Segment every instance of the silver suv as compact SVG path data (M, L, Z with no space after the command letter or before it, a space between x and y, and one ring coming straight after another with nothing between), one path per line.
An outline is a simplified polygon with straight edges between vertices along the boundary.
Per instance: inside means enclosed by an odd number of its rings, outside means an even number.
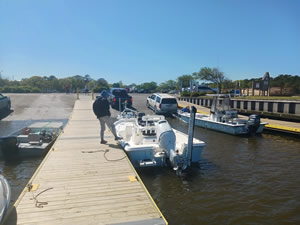
M148 97L147 98L147 107L153 109L156 114L160 114L175 113L177 112L177 99L169 94L155 93Z

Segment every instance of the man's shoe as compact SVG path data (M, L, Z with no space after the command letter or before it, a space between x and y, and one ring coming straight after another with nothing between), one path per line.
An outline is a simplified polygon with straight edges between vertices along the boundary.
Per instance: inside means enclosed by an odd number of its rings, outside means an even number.
M104 140L101 140L100 144L101 143L102 144L106 144L108 142Z
M119 137L115 137L115 140L121 140L123 138Z

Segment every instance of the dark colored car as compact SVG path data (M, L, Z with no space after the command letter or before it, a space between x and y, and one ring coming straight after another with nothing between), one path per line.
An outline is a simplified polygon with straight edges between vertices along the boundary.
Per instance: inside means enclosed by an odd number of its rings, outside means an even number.
M199 86L198 88L198 92L214 92L215 94L216 91L209 87L203 86Z
M127 90L124 88L112 88L109 90L110 96L109 98L108 98L112 107L119 109L120 105L121 105L122 109L124 106L126 102L128 108L132 106L133 99L132 101L132 96L128 95Z
M11 106L11 102L9 97L5 96L0 93L0 114L2 114L10 111Z

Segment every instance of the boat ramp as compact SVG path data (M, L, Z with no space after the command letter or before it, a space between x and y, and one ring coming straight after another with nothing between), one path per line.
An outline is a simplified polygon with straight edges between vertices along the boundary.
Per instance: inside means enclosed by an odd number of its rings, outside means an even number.
M115 140L110 131L106 128L105 138L109 143L102 145L99 138L100 126L92 110L93 101L90 96L82 96L76 102L68 123L63 131L32 177L5 219L5 224L39 225L52 224L124 224L168 224L145 187L126 155Z

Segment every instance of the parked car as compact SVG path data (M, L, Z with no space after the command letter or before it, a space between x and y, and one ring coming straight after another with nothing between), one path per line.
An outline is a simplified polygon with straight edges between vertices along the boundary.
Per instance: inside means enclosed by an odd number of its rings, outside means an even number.
M213 89L209 87L203 86L199 86L198 88L198 92L212 92L216 93L217 92Z
M177 90L171 90L167 93L172 94L177 94L178 93Z
M147 103L146 101L147 106L153 110L157 114L161 114L176 113L177 111L177 99L169 94L155 93L148 97L147 98Z
M124 107L125 102L127 103L127 107L131 107L133 102L132 97L133 96L128 95L128 94L125 88L111 88L109 91L110 97L109 95L108 99L112 107L119 109L121 102L121 107Z
M0 93L0 114L6 113L6 112L10 111L11 106L11 102L9 97L7 96L5 96Z

